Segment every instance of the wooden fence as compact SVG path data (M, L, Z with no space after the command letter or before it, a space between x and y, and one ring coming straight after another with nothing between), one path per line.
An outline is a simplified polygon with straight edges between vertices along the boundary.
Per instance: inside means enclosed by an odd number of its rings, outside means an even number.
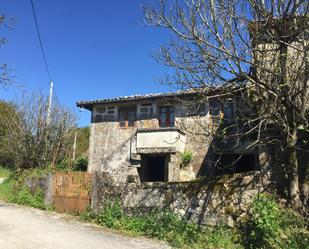
M89 206L91 201L92 183L92 175L88 173L84 172L58 172L54 174L53 183L53 199L56 212L82 212L86 210L87 206Z

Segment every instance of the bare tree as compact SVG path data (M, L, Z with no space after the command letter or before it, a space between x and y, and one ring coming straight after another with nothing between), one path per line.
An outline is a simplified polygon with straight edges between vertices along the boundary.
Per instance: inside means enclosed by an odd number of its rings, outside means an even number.
M144 16L147 24L157 27L165 28L171 31L172 37L170 43L162 47L155 55L158 61L175 69L175 74L166 76L165 83L174 85L181 89L199 88L204 89L203 95L207 96L214 87L220 86L222 94L228 94L233 89L242 89L242 102L247 104L253 111L250 115L242 116L242 121L246 134L251 132L256 134L255 139L250 146L272 143L278 144L281 148L282 155L285 159L282 164L287 173L289 181L288 188L290 201L296 206L301 206L301 186L303 191L303 200L308 199L308 175L298 178L305 172L300 170L297 157L300 152L304 152L307 148L309 126L308 119L309 70L308 13L309 3L305 0L187 0L180 1L173 0L161 0L156 3L143 6Z
M17 167L23 169L28 168L45 167L51 164L53 165L57 162L65 158L68 158L68 154L71 150L73 142L73 133L71 132L76 126L76 117L69 109L62 106L58 103L54 101L51 109L49 118L47 120L48 107L49 109L48 99L39 93L35 93L28 97L23 97L21 101L15 104L16 108L6 115L11 117L0 121L2 124L1 126L6 128L7 132L5 139L10 151L14 156L15 163Z
M12 83L12 77L10 77L9 73L9 69L7 65L8 64L2 63L0 65L0 85L5 88L6 87ZM13 19L8 20L8 19L5 15L1 15L0 13L0 28L4 27L7 28L11 28L12 20ZM7 41L5 37L0 37L0 48L5 44L6 44Z

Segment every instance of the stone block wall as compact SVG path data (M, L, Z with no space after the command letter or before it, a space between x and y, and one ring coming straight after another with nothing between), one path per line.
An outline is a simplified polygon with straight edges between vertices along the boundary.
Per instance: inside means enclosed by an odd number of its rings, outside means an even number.
M113 176L115 180L122 182L126 181L127 172L130 164L129 160L130 156L130 147L131 139L135 134L136 128L131 128L123 129L118 127L118 122L103 122L101 123L92 123L90 133L89 156L89 163L88 172L106 172Z
M227 176L211 180L204 179L199 181L166 183L118 184L114 182L108 176L100 174L95 174L93 184L92 209L97 210L101 208L107 200L114 200L117 198L122 201L122 205L127 212L138 211L147 213L152 210L161 210L165 208L169 209L183 217L198 224L205 225L215 225L222 222L230 226L234 226L246 211L254 196L262 192L271 190L268 180L263 177L261 172L254 174L240 174L233 176Z
M117 121L93 123L92 122L90 130L89 161L88 172L105 172L110 174L116 180L120 182L125 182L129 171L133 171L130 168L131 164L130 159L135 150L134 145L136 130L144 120L142 120L137 122L136 127L120 128ZM208 151L212 138L205 133L204 127L199 126L194 117L187 118L176 116L175 126L184 132L184 137L180 140L186 143L184 149L193 153L192 161L188 167L180 168L181 158L180 152L175 155L171 154L173 170L172 168L170 173L174 173L172 179L176 181L186 181L195 179L198 174L205 163L204 159ZM147 120L147 127L158 128L158 124L157 119ZM210 117L204 117L199 121L203 122ZM176 174L178 178L175 178Z

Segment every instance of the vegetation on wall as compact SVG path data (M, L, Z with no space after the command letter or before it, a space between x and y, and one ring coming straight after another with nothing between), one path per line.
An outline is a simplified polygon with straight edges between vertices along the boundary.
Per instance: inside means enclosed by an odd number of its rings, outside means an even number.
M182 155L181 156L181 166L184 167L188 166L190 162L191 162L193 157L193 153L189 151L184 151Z

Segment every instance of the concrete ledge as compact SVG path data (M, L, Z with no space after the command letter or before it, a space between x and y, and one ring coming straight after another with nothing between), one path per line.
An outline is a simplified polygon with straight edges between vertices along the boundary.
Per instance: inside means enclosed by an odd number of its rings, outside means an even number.
M176 153L176 148L174 147L150 147L148 148L137 148L136 150L137 154L150 154L167 153Z
M183 131L177 128L173 127L160 127L158 128L138 128L136 132L137 133L153 132L157 132L172 131L176 131L182 134L183 135L187 134Z

